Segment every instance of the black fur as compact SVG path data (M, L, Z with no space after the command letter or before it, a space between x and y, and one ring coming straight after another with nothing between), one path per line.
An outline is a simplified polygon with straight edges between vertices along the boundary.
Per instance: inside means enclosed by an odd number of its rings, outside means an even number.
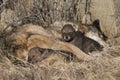
M73 44L79 48L86 53L87 53L97 50L101 51L103 48L103 46L102 46L97 42L83 35L85 34L83 33L82 32L73 30L74 31L72 32L66 32L68 31L73 31L71 30L68 29L74 29L70 27L72 27L72 25L70 26L67 25L66 27L66 25L62 27L64 28L61 30L63 39L65 42L69 42ZM63 38L67 36L71 37L67 39L65 39Z

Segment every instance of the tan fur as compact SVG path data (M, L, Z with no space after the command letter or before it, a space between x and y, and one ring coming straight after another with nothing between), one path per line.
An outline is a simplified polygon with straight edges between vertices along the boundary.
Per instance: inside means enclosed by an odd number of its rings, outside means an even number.
M16 29L11 35L6 38L6 42L8 46L8 49L10 52L11 53L15 56L23 60L27 60L28 58L28 54L29 50L35 47L46 48L56 50L62 50L71 52L79 58L77 59L92 60L93 58L87 55L79 49L73 45L68 43L62 42L55 39L55 38L57 35L55 36L50 33L48 33L45 29L40 26L30 24L26 24L28 25L25 25L21 27Z
M91 31L88 32L84 35L96 41L105 48L108 48L109 46L105 41L100 38L98 34Z

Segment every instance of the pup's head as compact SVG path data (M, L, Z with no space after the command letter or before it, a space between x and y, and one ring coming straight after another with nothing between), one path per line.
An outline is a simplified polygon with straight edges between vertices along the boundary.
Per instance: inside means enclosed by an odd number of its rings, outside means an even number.
M62 29L61 31L63 40L67 42L68 42L72 41L75 37L76 32L72 25L70 24L65 24Z

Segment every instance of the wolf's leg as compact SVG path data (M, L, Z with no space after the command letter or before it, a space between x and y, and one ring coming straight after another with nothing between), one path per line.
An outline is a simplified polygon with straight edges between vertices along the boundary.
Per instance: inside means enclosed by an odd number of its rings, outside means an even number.
M89 60L93 60L94 59L90 56L86 54L78 48L73 45L69 43L63 42L56 40L44 35L32 35L28 40L27 47L28 45L28 50L30 50L30 49L35 47L46 48L56 50L62 50L71 52L75 55L76 55L78 59L81 59L89 61Z

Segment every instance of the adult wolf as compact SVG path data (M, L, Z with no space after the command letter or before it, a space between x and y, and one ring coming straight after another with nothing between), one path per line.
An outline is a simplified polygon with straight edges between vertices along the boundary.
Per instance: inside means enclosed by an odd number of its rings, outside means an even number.
M26 61L28 60L28 53L30 50L31 49L35 47L46 48L56 50L62 50L66 51L71 52L75 55L76 55L78 59L88 60L92 60L93 58L90 56L86 54L78 48L73 45L69 43L63 42L55 39L59 36L55 35L54 36L54 31L52 32L53 31L49 31L49 32L40 26L35 25L31 24L27 24L22 26L21 26L11 31L11 35L10 33L6 38L6 43L7 49L10 53L19 58Z

